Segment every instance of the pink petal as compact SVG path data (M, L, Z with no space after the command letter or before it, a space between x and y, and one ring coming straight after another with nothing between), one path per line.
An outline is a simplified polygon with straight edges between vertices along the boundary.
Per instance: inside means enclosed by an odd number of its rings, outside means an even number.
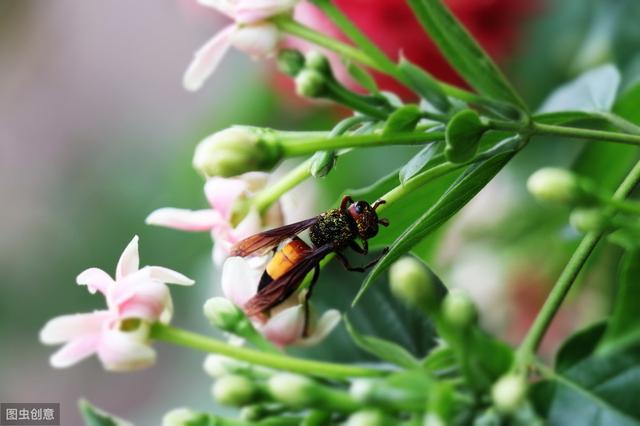
M48 321L40 332L39 338L42 343L47 344L57 344L69 341L78 338L82 338L99 333L103 326L114 319L113 313L106 311L95 311L91 313L78 314L59 316Z
M170 294L166 285L156 282L146 282L134 285L132 289L128 289L130 297L122 297L120 302L117 306L118 313L120 318L137 318L152 322L157 321L165 310L170 300Z
M280 32L274 24L267 22L240 27L230 35L229 39L231 44L239 50L246 53L255 58L263 58L272 55L277 48L280 40Z
M230 219L233 206L239 197L246 194L248 186L246 182L238 178L228 178L212 177L207 180L204 190L207 198L213 210L219 213L222 218L227 221Z
M301 338L304 325L304 306L300 304L284 310L271 317L261 329L262 334L273 343L279 346L287 346L295 343Z
M194 280L191 279L182 274L172 270L168 268L157 266L148 266L142 269L147 269L150 279L165 283L190 286L194 284Z
M238 0L235 10L235 16L236 22L245 24L248 23L254 23L263 20L290 10L297 4L299 0Z
M155 361L156 355L154 350L145 343L147 330L144 326L140 326L141 330L126 332L118 330L108 330L102 336L97 351L98 356L106 370L114 371L129 371L144 368L152 365Z
M73 340L65 345L50 357L50 363L55 368L66 368L92 355L97 350L99 339L99 335L93 335Z
M219 32L194 54L194 58L185 73L183 79L183 85L187 91L197 91L214 71L227 51L230 45L229 40L230 35L236 30L236 25L230 25Z
M206 231L219 224L223 219L219 213L210 209L194 210L171 208L161 208L152 212L145 220L145 224L167 227L187 231Z
M294 344L297 346L312 346L319 343L327 337L339 323L341 319L341 313L337 310L327 310L317 322L317 324L312 324L310 336L301 339Z
M213 8L229 17L233 19L235 12L235 5L233 0L198 0L198 3L204 6Z
M126 276L139 270L139 265L138 242L139 238L136 234L127 246L123 252L118 262L116 269L116 280L120 280Z
M260 278L263 272L260 270L253 269L245 259L240 257L232 257L227 259L224 263L221 280L221 285L224 295L236 305L240 307L244 306L248 300L256 294Z
M95 294L97 290L106 295L108 288L114 284L113 279L104 271L98 268L90 268L77 275L76 282L80 285L86 285L90 293Z

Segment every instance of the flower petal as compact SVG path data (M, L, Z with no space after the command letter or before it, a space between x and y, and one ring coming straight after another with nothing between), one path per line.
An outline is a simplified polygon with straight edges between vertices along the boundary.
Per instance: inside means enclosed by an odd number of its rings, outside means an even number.
M104 271L98 268L89 268L78 275L76 279L77 284L82 285L86 285L90 293L95 294L97 290L106 295L108 288L114 284L114 280Z
M183 85L187 91L197 91L214 71L227 51L230 45L229 37L236 29L236 25L230 25L219 32L196 52L192 61L185 73L183 79Z
M235 16L236 22L245 24L248 23L254 23L285 12L291 9L297 4L299 0L238 0L235 9Z
M142 269L147 269L150 279L165 283L189 286L195 284L194 280L191 279L182 274L168 268L157 266L148 266Z
M130 296L126 298L124 294L118 296L120 301L117 305L117 311L120 318L137 318L152 322L157 321L166 309L171 298L168 287L164 284L158 282L151 281L147 282L140 282L129 287L124 292Z
M244 306L248 300L256 294L260 278L263 272L260 270L253 269L245 259L240 257L232 257L227 259L224 263L221 280L221 285L224 295L235 304L240 307Z
M173 208L161 208L154 211L145 219L145 223L149 225L161 226L171 228L187 231L206 231L219 224L223 219L219 213L211 209L193 210Z
M271 317L261 329L262 334L273 343L279 346L287 346L295 343L301 338L304 326L304 307L301 303L297 305L286 309Z
M198 3L204 6L213 8L233 19L235 14L235 5L233 0L198 0Z
M146 340L148 329L145 325L141 325L138 330L125 332L116 329L105 331L101 339L97 350L98 356L102 363L105 369L112 371L129 371L144 368L151 365L155 362L156 354L152 347L147 345Z
M99 335L92 335L73 340L65 345L50 357L50 363L55 368L66 368L90 356L96 352L99 340Z
M205 194L213 210L219 213L222 218L228 222L231 216L233 205L241 196L247 193L248 186L246 182L238 178L230 178L212 177L207 180L204 188Z
M341 319L341 313L337 310L327 310L313 327L309 336L301 339L295 343L298 346L312 346L319 343L327 337L339 323Z
M278 46L280 39L280 32L274 24L267 22L240 27L230 35L229 40L231 44L239 50L246 53L255 58L263 58L272 55Z
M103 326L114 318L114 313L107 311L95 311L91 313L85 313L60 316L52 319L47 322L40 332L39 339L44 344L57 344L69 341L73 339L85 337L99 333Z
M120 280L126 276L139 270L139 265L138 242L139 238L136 234L127 246L123 252L118 262L116 269L116 280Z

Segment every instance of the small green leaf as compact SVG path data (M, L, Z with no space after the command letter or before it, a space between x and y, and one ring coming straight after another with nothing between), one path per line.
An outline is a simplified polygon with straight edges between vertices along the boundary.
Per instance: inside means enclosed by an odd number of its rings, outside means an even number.
M440 148L440 143L432 143L420 150L415 156L411 158L407 164L400 169L399 174L400 183L404 185L405 182L417 174L423 171L425 167L433 158Z
M575 333L562 344L556 356L555 365L555 369L561 372L566 370L592 354L598 344L604 333L607 325L605 321L601 321Z
M94 406L89 402L87 400L81 399L78 403L80 414L81 414L86 426L132 426L132 423L123 420L112 416Z
M365 351L374 355L382 360L386 361L404 368L412 369L420 367L420 363L407 351L402 347L392 342L375 337L362 335L355 331L345 316L344 322L346 329L358 347Z
M448 160L453 163L463 163L473 158L476 153L483 134L487 129L482 123L478 114L472 110L463 110L454 115L447 125L445 135L446 140L445 155Z
M399 62L398 67L399 71L404 75L413 90L437 109L444 112L448 111L452 106L436 80L428 72L412 63L403 56L402 56Z
M640 339L640 247L633 250L628 250L624 255L622 259L619 274L618 287L609 324L598 351L605 353L630 344L637 343Z
M448 370L457 368L456 363L455 355L451 347L442 344L434 348L421 362L424 369L431 372L436 372L440 370Z
M396 260L407 252L425 237L444 223L469 202L511 159L523 141L519 135L505 140L500 145L505 150L488 159L474 164L468 167L464 174L455 181L436 202L400 235L389 248L389 252L380 260L366 278L353 302L354 305L378 276Z
M413 131L418 122L422 117L422 110L417 105L409 104L410 105L405 105L395 110L389 117L386 122L382 132L383 135L389 135L394 133L407 132Z
M371 93L378 93L378 88L376 83L373 77L365 70L353 62L347 59L343 59L343 62L349 74L353 79L356 82L365 89Z
M481 94L503 101L513 103L526 111L526 106L498 68L472 37L443 4L441 0L408 0L409 5L411 6L422 25L448 61L465 80Z

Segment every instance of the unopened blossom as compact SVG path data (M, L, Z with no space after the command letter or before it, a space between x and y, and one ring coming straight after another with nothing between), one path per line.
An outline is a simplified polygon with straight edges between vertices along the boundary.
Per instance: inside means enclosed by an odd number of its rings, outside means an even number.
M147 224L172 228L187 231L210 231L214 244L213 260L218 265L222 265L229 252L230 247L237 242L266 228L284 225L282 215L277 204L268 211L264 217L251 207L245 217L236 224L232 224L233 214L233 209L237 202L247 198L257 191L265 187L268 175L264 173L250 172L235 178L226 178L214 177L207 180L204 190L207 199L210 205L209 209L194 210L173 208L161 208L151 213L146 219Z
M221 30L195 53L194 58L184 75L183 84L186 89L192 91L198 90L206 80L214 71L231 45L255 58L262 58L271 55L276 49L280 41L280 33L277 26L267 20L271 17L288 12L295 7L299 0L199 0L200 4L214 8L234 21Z
M106 299L107 309L86 313L60 316L49 321L40 332L40 340L45 344L65 344L50 359L52 366L62 368L70 366L96 353L106 370L123 371L144 368L154 363L155 351L148 345L148 335L149 325L157 321L169 323L172 313L172 301L166 284L192 285L194 281L173 270L158 266L147 266L139 268L138 239L136 235L122 253L116 268L115 279L99 268L89 268L78 275L76 282L86 287L92 293L100 292Z
M318 318L312 308L310 312L308 336L303 337L305 314L304 303L304 292L299 292L294 294L285 301L271 310L267 319L261 318L253 318L254 325L265 337L278 346L310 346L318 343L330 333L340 321L340 313L336 310L329 310L325 312ZM221 281L223 294L239 307L243 307L257 292L260 279L264 271L264 267L257 267L255 263L240 257L229 257L224 264ZM265 265L268 257L264 256L262 264Z

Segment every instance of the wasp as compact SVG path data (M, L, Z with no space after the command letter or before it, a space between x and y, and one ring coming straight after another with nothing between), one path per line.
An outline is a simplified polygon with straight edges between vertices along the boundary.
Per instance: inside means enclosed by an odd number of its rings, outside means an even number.
M315 217L253 235L235 244L231 249L231 256L246 257L256 255L264 255L273 249L274 255L268 263L260 281L256 295L245 304L244 309L248 316L263 315L275 306L283 302L297 290L309 272L314 271L313 276L304 300L305 320L303 335L307 336L308 316L308 302L319 276L319 262L330 253L334 253L347 270L362 272L376 263L389 250L385 248L379 257L362 266L352 266L343 252L349 248L365 256L368 252L368 240L378 234L378 225L389 226L389 219L379 218L375 210L386 201L377 199L372 205L362 200L356 202L349 196L344 196L339 208L329 210ZM296 235L308 229L311 246ZM278 252L278 246L286 240L288 241ZM362 241L362 247L357 243L358 238Z

